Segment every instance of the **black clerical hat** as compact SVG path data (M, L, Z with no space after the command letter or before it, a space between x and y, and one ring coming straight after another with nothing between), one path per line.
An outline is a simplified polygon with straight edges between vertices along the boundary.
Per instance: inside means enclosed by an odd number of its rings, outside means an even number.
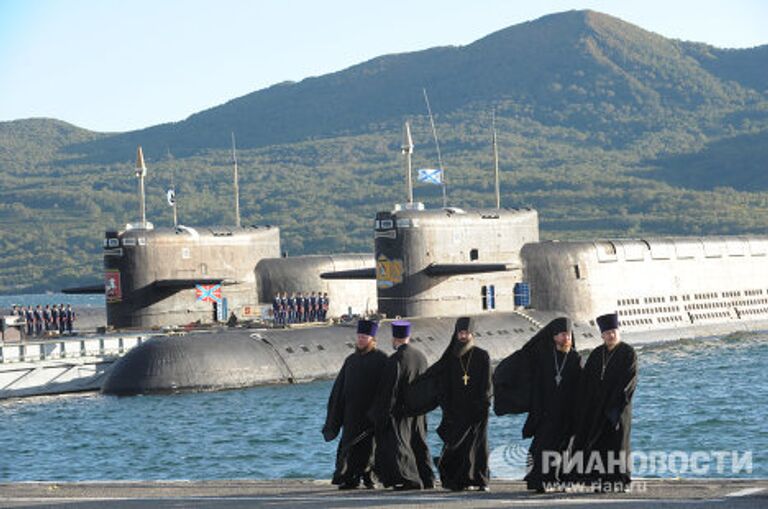
M455 326L455 331L456 333L460 331L465 330L470 332L474 332L473 329L473 322L472 318L468 317L461 317L456 320Z
M617 313L611 313L597 317L596 321L601 333L610 330L619 329L619 321Z
M357 334L363 334L371 336L375 336L377 332L378 328L378 323L373 321L367 320L359 320L357 327Z
M391 323L392 329L392 338L403 339L411 336L411 322L400 320L402 321L395 321Z
M559 317L551 322L552 328L552 336L556 335L562 332L572 332L573 324L570 318L564 317Z

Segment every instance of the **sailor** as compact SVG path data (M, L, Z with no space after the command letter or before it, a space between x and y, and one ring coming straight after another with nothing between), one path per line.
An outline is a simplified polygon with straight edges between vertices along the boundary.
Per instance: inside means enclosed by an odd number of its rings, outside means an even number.
M307 321L313 322L317 320L317 294L313 291L308 299L308 310L309 320Z
M321 320L325 322L327 318L327 314L329 306L329 301L328 294L327 292L323 293L321 308Z
M73 331L73 324L76 319L76 313L72 308L71 304L68 304L65 314L66 328L68 333L71 335Z
M46 304L43 310L43 314L44 326L46 332L50 331L51 329L51 323L52 319L50 305Z
M304 323L304 314L307 308L303 293L299 291L299 293L296 297L296 314L297 316L296 321L300 323Z
M326 422L322 430L325 440L330 441L338 436L339 431L343 429L337 452L336 465L332 483L338 485L340 489L356 489L363 483L366 488L375 488L372 472L374 460L374 423L370 418L378 389L380 379L387 361L387 355L376 348L375 337L379 323L367 320L359 320L357 328L356 351L347 357L334 383L328 402Z
M63 303L59 305L59 334L62 336L66 327L66 313L64 304Z
M19 316L23 318L25 326L24 329L25 332L28 332L27 307L23 305L19 307Z
M297 304L298 300L295 292L292 292L290 297L288 300L288 323L295 323L297 320Z
M21 314L18 305L14 304L12 307L12 309L10 315L13 316L21 316Z
M24 313L24 317L26 321L26 331L28 337L32 336L34 331L34 316L31 304L30 306L21 307Z
M488 457L489 453L487 436L488 414L492 391L490 358L488 352L474 345L472 318L467 317L457 319L451 340L442 357L411 385L406 392L406 402L410 412L419 413L430 410L438 405L442 407L442 420L437 430L444 443L438 465L442 486L447 489L458 491L472 488L487 491L489 478Z
M581 413L579 427L574 442L575 454L579 454L572 463L582 468L581 479L597 491L624 491L629 488L631 481L630 437L632 413L632 399L637 383L637 357L633 348L620 340L618 315L614 313L600 316L596 319L604 343L591 352L584 367L579 402Z
M302 311L301 314L301 322L307 322L309 318L309 294L304 294L300 293Z
M411 416L406 413L404 395L407 385L426 370L429 363L423 353L410 344L411 324L406 321L394 321L392 325L392 345L396 352L388 358L380 386L375 409L376 435L376 451L375 470L384 487L393 487L397 490L420 489L429 489L434 487L434 472L426 437L427 424L425 415Z
M41 305L38 304L35 308L33 313L35 329L35 336L41 336L43 331L43 313Z
M287 323L289 310L289 300L287 292L283 292L280 301L280 312L281 322L284 326Z
M561 474L562 462L575 430L581 368L581 358L575 350L571 320L562 316L550 322L536 334L519 350L502 361L494 372L494 409L498 415L529 412L522 431L522 438L533 438L529 451L529 470L525 478L528 489L543 493L547 489L561 489L565 487ZM522 397L517 394L506 394L510 392L520 392Z
M238 323L238 319L234 311L231 311L228 319L226 323L228 327L232 328L236 327Z
M273 317L275 325L283 325L281 322L281 302L280 293L276 292L273 300L272 307Z
M55 303L53 304L51 310L51 317L52 315L51 324L51 330L55 331L59 331L60 315L60 311Z

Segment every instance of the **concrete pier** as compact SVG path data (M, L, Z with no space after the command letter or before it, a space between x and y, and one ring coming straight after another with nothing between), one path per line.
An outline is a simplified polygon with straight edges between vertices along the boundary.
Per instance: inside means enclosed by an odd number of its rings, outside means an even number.
M648 508L670 507L679 508L713 507L755 509L768 507L768 480L715 479L703 480L638 480L634 482L632 492L620 494L564 493L534 494L525 490L524 483L517 481L492 481L489 492L450 492L441 489L399 492L388 490L339 491L327 481L296 480L262 481L237 480L219 481L38 483L0 484L0 508L128 508L132 509L166 507L239 509L244 508L307 508L322 507L345 508L361 507L376 508L410 507L431 508L485 508L534 507L589 508L593 507Z

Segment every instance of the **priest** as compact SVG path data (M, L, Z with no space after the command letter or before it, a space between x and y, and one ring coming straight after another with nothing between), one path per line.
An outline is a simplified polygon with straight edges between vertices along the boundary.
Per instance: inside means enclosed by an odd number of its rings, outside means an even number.
M410 409L427 410L437 405L442 408L442 420L437 430L444 444L438 463L441 482L444 488L456 491L471 489L487 490L489 478L488 459L489 452L487 436L488 412L492 395L490 358L488 352L475 345L472 319L467 317L457 319L450 342L440 359L412 384L406 397Z
M562 461L575 431L576 411L581 372L581 357L575 349L571 319L563 317L554 320L545 327L543 336L532 338L529 353L532 368L531 405L522 433L523 438L533 438L529 452L529 470L525 478L528 489L541 492L562 487L561 471Z
M325 441L332 441L343 430L337 451L336 466L332 481L342 489L357 489L361 483L367 488L375 488L375 482L372 473L374 461L374 423L369 416L378 390L378 386L387 361L387 355L376 348L376 335L379 323L362 319L358 322L355 352L347 357L335 381L328 401L326 422L322 430Z
M574 445L576 449L571 467L578 465L582 471L579 477L595 489L601 491L626 491L631 483L631 457L630 441L632 410L632 400L637 382L637 357L633 347L621 341L618 316L614 313L600 316L596 319L604 343L591 353L584 367L580 392L580 422Z
M392 321L392 345L396 352L388 358L384 371L375 408L376 438L375 470L379 479L385 487L392 487L397 490L430 489L434 487L434 474L432 461L426 439L426 415L411 415L406 411L404 394L409 384L426 371L428 363L424 354L410 343L411 329L410 321Z

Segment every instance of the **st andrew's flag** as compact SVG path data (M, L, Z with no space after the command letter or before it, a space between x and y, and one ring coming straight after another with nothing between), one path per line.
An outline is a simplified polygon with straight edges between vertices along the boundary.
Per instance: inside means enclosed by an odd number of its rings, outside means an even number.
M443 182L443 171L440 169L419 169L417 178L419 182L441 185Z

